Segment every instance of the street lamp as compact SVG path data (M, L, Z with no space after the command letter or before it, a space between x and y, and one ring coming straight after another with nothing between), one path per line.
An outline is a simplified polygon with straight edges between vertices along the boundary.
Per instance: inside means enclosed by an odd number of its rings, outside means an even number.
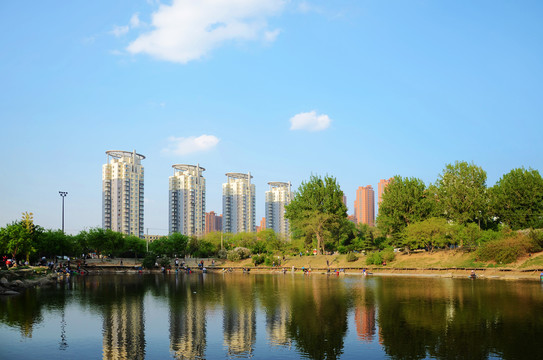
M64 234L64 198L67 196L68 192L60 191L59 192L59 193L62 199L62 231Z

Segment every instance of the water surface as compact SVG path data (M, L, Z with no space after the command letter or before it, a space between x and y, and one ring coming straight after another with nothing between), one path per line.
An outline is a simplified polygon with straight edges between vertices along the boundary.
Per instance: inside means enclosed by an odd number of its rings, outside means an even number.
M20 296L0 298L0 358L19 359L230 359L236 358L281 359L534 359L543 357L543 287L539 282L426 278L339 276L288 274L178 274L80 276L60 280L55 288L29 290Z

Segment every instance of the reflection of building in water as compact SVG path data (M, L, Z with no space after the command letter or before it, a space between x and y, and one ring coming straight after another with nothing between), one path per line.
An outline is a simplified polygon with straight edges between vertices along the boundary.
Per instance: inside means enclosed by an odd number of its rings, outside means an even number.
M190 287L187 287L187 292L186 303L170 305L170 346L174 354L174 359L203 359L205 355L206 341L206 317L204 299L200 296L192 294Z
M371 342L373 340L375 333L375 317L376 311L374 305L362 305L357 307L355 311L355 320L358 337L361 341L367 342Z
M241 355L246 356L253 353L253 346L256 339L256 317L254 307L246 303L245 304L241 304L236 308L225 308L223 320L224 340L225 344L228 348L228 355Z
M291 338L287 334L287 327L290 316L290 312L286 306L282 306L272 311L268 312L266 317L267 323L267 329L268 337L269 341L272 346L285 346L290 347L292 343Z
M145 359L144 313L142 298L137 296L131 296L129 297L120 297L118 302L110 305L104 313L103 332L103 359Z

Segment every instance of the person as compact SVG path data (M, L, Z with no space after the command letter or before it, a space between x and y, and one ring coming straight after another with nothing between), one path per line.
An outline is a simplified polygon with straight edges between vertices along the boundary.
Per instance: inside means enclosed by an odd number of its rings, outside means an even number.
M541 272L540 276L540 280L543 281L543 272Z
M123 261L121 258L120 262L120 266L123 266Z
M178 268L179 266L179 260L176 256L175 263L175 267Z

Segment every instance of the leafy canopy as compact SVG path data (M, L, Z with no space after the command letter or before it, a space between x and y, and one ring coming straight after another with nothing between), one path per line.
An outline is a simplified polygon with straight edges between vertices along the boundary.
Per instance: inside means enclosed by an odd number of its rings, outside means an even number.
M304 237L309 238L316 237L317 241L317 251L320 255L324 245L324 237L335 232L347 218L347 209L343 201L343 192L340 187L335 178L327 175L323 178L312 174L309 181L302 183L290 204L286 206L286 210L285 217L290 221L293 228L298 231Z

